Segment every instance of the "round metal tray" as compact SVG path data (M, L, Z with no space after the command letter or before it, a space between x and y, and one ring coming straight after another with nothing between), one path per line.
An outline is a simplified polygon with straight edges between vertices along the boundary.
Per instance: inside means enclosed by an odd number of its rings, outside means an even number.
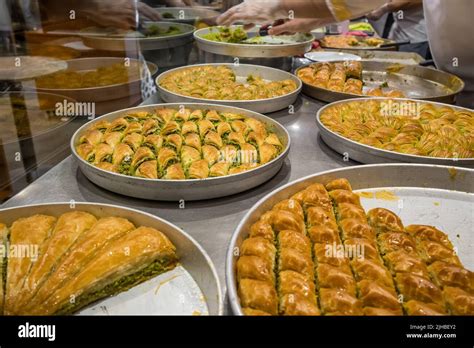
M93 304L78 313L83 314L140 315L166 315L175 314L186 315L199 314L222 315L223 311L223 304L221 288L214 265L204 249L189 235L176 226L156 216L133 209L107 204L71 202L65 203L50 203L34 205L28 205L0 210L0 221L9 225L14 221L19 218L36 214L45 214L57 217L62 214L74 210L86 211L97 217L115 216L127 219L137 226L145 226L152 227L164 233L176 247L180 260L176 269L160 275L127 291ZM160 291L156 291L159 286Z
M183 23L187 24L194 25L196 21L203 20L208 20L215 17L219 17L220 13L216 11L208 9L197 8L187 7L169 7L165 8L159 7L154 9L161 14L162 19L168 22L179 23ZM175 17L174 19L170 18L164 18L162 14L169 13Z
M150 37L146 38L126 37L115 37L111 36L82 34L81 38L86 46L99 50L112 51L125 51L130 52L155 50L172 48L185 45L191 43L193 40L193 32L195 31L195 27L191 25L181 23L163 22L146 22L143 24L159 24L162 28L167 28L171 26L179 27L183 33L177 35L162 37Z
M464 88L464 82L457 76L438 70L416 65L404 65L368 60L361 60L363 71L362 75L364 83L364 91L371 88L378 87L386 81L390 88L402 90L408 99L409 98L442 102L447 103L454 103L456 95L460 93ZM368 96L333 91L309 85L303 81L303 93L320 100L327 102L332 102L352 98L363 98ZM308 66L307 65L297 69L294 74L297 75L298 71Z
M49 143L57 142L55 135L62 131L63 127L69 124L76 119L76 116L57 117L57 122L50 127L38 129L34 127L36 120L33 118L41 116L39 120L45 116L37 114L47 112L38 108L40 99L46 99L53 107L49 109L54 111L56 103L63 103L65 99L67 102L74 103L76 100L56 94L28 91L23 91L21 92L8 92L0 96L0 109L5 107L8 113L8 117L3 120L0 120L0 126L2 129L0 132L0 145L14 144L30 139L35 139L35 142L40 139L44 140L48 139ZM32 134L18 138L15 132L6 135L5 130L9 128L15 129L15 122L11 108L11 97L19 97L28 100L28 105L32 110L35 114L27 116L27 120ZM4 122L9 123L13 127L8 127Z
M291 56L302 55L311 49L314 38L312 37L306 41L292 44L242 44L218 42L208 40L203 38L203 35L209 34L212 28L205 28L195 31L194 35L199 49L211 53L235 57L250 58L266 58L287 57Z
M69 97L81 102L100 102L123 98L128 98L130 95L141 94L141 77L138 70L134 70L137 74L126 83L103 86L84 88L65 89L45 88L36 88L37 91L41 92L54 93ZM67 60L67 71L75 71L84 72L120 63L124 63L124 58L110 57L100 57L96 58L83 58ZM158 68L154 63L146 62L152 76L157 73ZM142 64L139 60L130 58L130 63L139 66Z
M348 155L350 159L363 163L395 163L403 162L448 165L467 167L474 168L474 158L465 159L461 158L457 159L429 157L406 154L380 149L348 139L330 130L321 122L320 117L324 111L336 105L353 102L374 100L370 98L357 98L336 102L325 106L318 111L316 118L316 122L323 140L327 145L339 153ZM439 106L446 106L445 104L433 102L427 102L403 98L399 99L385 98L377 98L384 100L392 100L433 104ZM472 112L472 110L461 107L449 105L449 107L458 110L466 110Z
M131 197L162 201L176 201L185 200L192 201L209 199L227 196L245 191L255 187L267 181L277 174L289 152L290 146L290 137L287 131L282 125L268 117L251 111L227 106L190 103L165 104L141 106L110 113L90 122L78 129L71 140L71 149L73 156L78 163L79 167L86 177L97 185L111 191ZM223 112L237 113L249 117L255 118L272 127L274 132L279 136L285 148L279 156L266 164L251 170L242 173L219 177L203 179L181 180L163 180L138 178L110 172L100 169L83 160L77 153L75 148L82 134L95 123L105 120L112 120L125 115L129 112L146 111L152 112L158 108L173 108L177 109L182 106L192 109L211 109Z
M364 191L373 189L392 190L397 194L399 199L394 201L379 199L366 202L362 199L362 204L366 207L383 207L394 210L393 204L398 205L399 200L403 200L405 209L396 211L407 225L417 223L440 226L447 233L458 249L458 253L467 267L473 267L471 227L465 226L469 221L468 212L464 212L468 220L460 218L460 209L465 209L474 203L474 170L444 166L405 164L386 164L382 165L374 165L358 166L332 170L308 176L287 184L281 187L264 197L250 209L234 232L227 252L226 263L226 281L229 299L233 312L237 315L243 315L238 295L235 271L238 256L236 252L247 237L252 224L277 203L304 189L315 182L325 184L337 178L345 178L349 180L355 191L360 190ZM432 214L427 214L427 209L437 210Z
M350 51L355 51L359 50L368 51L394 51L398 50L398 48L397 43L393 40L388 39L384 38L378 38L382 40L383 40L382 47L378 46L364 46L344 47L328 47L324 45L324 43L320 41L320 46L326 50L337 50L342 49ZM361 41L366 38L364 37L354 36L356 38L360 41Z
M187 102L216 104L242 108L261 113L270 113L287 108L295 102L302 88L302 82L298 77L287 72L272 68L255 65L239 64L217 63L215 64L204 64L182 67L170 70L158 76L156 82L161 98L166 102L172 103ZM249 75L261 76L264 80L275 81L290 79L296 82L297 86L296 90L288 94L274 98L254 100L220 100L202 99L181 95L163 88L160 85L160 81L166 77L178 71L192 67L197 67L199 66L229 66L234 72L238 79L244 82Z

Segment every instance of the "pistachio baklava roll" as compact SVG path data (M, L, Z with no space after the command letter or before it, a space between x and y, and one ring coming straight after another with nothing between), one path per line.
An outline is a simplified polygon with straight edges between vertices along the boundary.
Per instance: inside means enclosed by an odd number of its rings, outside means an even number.
M376 239L376 234L372 227L368 225L366 214L360 202L360 197L352 191L350 183L342 178L327 184L329 195L333 201L335 213L344 245L344 251L347 255L356 285L356 293L362 304L364 315L403 315L391 275L380 256Z
M272 211L273 215L273 221L277 223L276 226L281 226L282 221L290 218L294 219L296 228L281 230L277 227L278 265L277 263L278 277L279 313L283 315L319 315L320 313L317 303L316 290L314 276L314 265L312 257L311 244L310 240L306 235L306 231L304 227L304 211L298 200L290 199L281 202L274 206Z
M394 213L386 209L380 208L376 208L368 212L368 217L369 223L376 231L379 248L387 266L388 266L394 278L399 297L403 302L403 308L408 315L441 315L446 314L445 305L441 289L433 282L425 263L418 251L417 244L412 234L407 232L400 218Z

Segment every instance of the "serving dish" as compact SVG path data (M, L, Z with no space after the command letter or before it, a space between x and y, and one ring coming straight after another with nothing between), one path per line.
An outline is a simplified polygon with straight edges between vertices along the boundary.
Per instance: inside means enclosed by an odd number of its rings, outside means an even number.
M465 152L469 150L469 144L472 140L472 117L473 111L469 109L440 103L403 99L376 98L378 99L363 98L361 99L351 99L330 104L319 110L316 119L317 124L323 141L336 151L362 163L377 163L406 162L450 165L466 167L474 167L474 160ZM335 131L331 130L332 126L326 126L321 117L335 108L346 108L352 103L359 111L366 105L371 105L381 112L387 122L395 122L391 116L397 116L400 120L411 119L409 127L413 126L427 135L423 139L413 138L415 143L404 139L403 143L410 148L409 153L397 152L396 148L390 150L388 143L392 143L393 138L382 148L369 145L370 136L364 137L363 143L347 138ZM438 145L438 151L446 150L448 145L455 142L458 136L462 142L457 145L460 149L456 153L450 152L443 156L435 154L428 156L426 152L428 148L437 149L431 145ZM420 120L424 111L423 107L428 107L425 112L441 112L444 116L426 123L430 118L429 113ZM464 137L459 131L460 122L467 124L460 129L466 129ZM457 120L457 116L453 119L448 115L455 114L464 115L464 119ZM455 127L452 134L441 135L451 127ZM422 153L418 154L413 152L419 145ZM401 132L401 129L389 128L396 132ZM404 130L413 135L415 130ZM446 129L438 124L442 121ZM443 138L446 144L442 143Z
M328 49L363 50L397 50L397 44L395 41L383 38L365 37L350 35L330 35L323 37L320 41L321 47Z
M287 57L304 54L311 49L314 38L311 34L305 34L298 40L294 42L269 44L253 43L233 43L213 41L205 38L205 36L210 34L218 29L210 27L197 30L194 34L194 37L200 50L215 54L243 58L259 58L263 57L268 58ZM233 26L229 28L233 30L240 28L240 26ZM256 36L256 32L251 32L250 34L252 38Z
M154 9L161 14L162 19L168 22L182 23L187 24L194 25L199 22L209 20L213 18L217 17L221 14L214 10L207 9L203 8L181 7L173 7L163 8L157 7L159 8Z
M17 219L37 214L43 214L58 218L61 214L81 211L89 213L98 218L111 217L119 217L127 220L137 226L147 226L158 230L165 234L176 247L180 257L179 264L173 271L162 274L115 296L93 304L80 312L80 314L98 314L119 315L146 314L150 315L179 314L185 315L200 314L206 314L217 315L222 314L222 302L219 282L213 265L206 253L193 239L179 228L160 218L150 214L127 208L112 205L93 203L69 202L65 203L57 203L33 205L4 209L0 211L0 221L9 226Z
M249 235L251 226L278 203L282 202L279 209L286 207L288 211L298 211L297 206L291 205L291 201L281 202L314 184L327 184L339 178L345 178L350 181L361 202L364 209L381 208L388 209L396 213L406 225L428 225L437 227L446 233L453 244L456 254L451 253L454 260L458 257L467 268L472 270L474 263L471 247L472 239L470 228L474 222L469 212L474 201L474 191L471 183L474 178L474 170L443 166L402 164L388 164L353 167L333 170L308 176L279 188L262 199L249 211L234 232L228 250L226 264L226 279L230 303L235 314L243 316L237 285L236 271L239 254L249 255L249 244L241 245ZM404 303L414 299L420 302L431 302L426 299L420 299L419 294L407 293L406 288L401 289ZM394 309L380 311L369 308L365 314L371 315L401 314ZM298 225L291 219L282 217L280 222L287 229L294 229ZM345 196L349 203L355 195L338 193L331 199L342 204L337 195ZM266 232L265 224L253 229L253 235L258 232L263 237ZM371 259L370 248L362 249L362 261L366 258ZM300 310L304 307L282 307L280 301L280 310ZM380 228L371 217L375 215L369 214L369 223L376 228ZM315 194L313 206L319 206L322 201ZM246 310L246 314L265 314L260 312ZM377 231L376 235L380 244L382 231ZM365 284L360 284L363 279L358 278L358 287L365 288ZM430 305L429 310L434 312L440 308ZM431 266L435 259L423 259ZM360 300L371 300L362 293ZM323 314L329 314L330 310L322 308ZM382 294L377 290L378 295L371 299L375 300ZM354 260L358 253L348 257ZM420 286L427 283L419 279ZM466 212L461 218L459 212ZM402 244L404 249L410 244ZM267 220L273 217L265 215ZM451 305L448 310L455 314L452 310ZM347 308L354 308L347 303ZM424 256L434 255L430 252ZM348 314L344 311L337 314ZM321 230L321 238L325 235ZM317 185L312 189L319 189ZM425 306L425 315L428 311ZM405 282L400 279L400 284ZM240 272L244 273L241 267ZM306 196L306 200L311 196Z
M57 132L64 126L75 120L75 115L61 117L56 114L56 105L64 101L65 97L57 94L29 92L24 90L23 92L9 92L0 96L0 132L1 144L5 145L10 143L14 143L28 139L42 137L46 136L50 137ZM75 102L75 99L65 98L70 102ZM53 141L54 137L49 140Z
M75 100L81 103L94 103L96 116L122 108L130 107L136 105L142 99L141 85L143 73L142 70L143 65L142 61L130 58L126 63L123 58L109 57L111 58L93 58L80 58L67 61L67 67L66 71L60 72L58 76L67 77L68 72L85 74L102 69L109 69L115 65L129 63L130 68L125 71L124 82L84 88L62 88L45 84L44 86L26 86L27 89L34 88L40 92L58 94ZM150 74L153 76L157 73L158 67L154 64L150 62L146 62ZM69 87L66 82L65 87ZM44 77L43 79L50 77Z
M160 22L144 22L144 26L148 27L152 25L157 26L163 30L169 29L171 27L176 28L180 31L175 35L157 37L137 37L132 33L128 35L122 36L107 35L107 33L100 32L94 33L81 33L81 37L85 45L92 48L108 51L124 51L139 52L173 48L187 44L193 41L194 26L180 23Z
M160 95L164 101L172 103L185 102L207 103L224 105L242 108L261 113L271 113L288 107L296 101L298 95L302 88L302 84L299 78L289 73L280 70L262 66L241 64L227 64L203 64L191 66L191 68L208 67L227 67L233 70L238 83L246 83L247 78L251 75L260 77L265 81L277 81L292 80L296 85L296 89L292 92L284 95L269 99L245 100L220 100L197 98L183 95L167 90L162 86L162 82L174 74L182 72L190 67L183 67L167 71L157 77L156 82Z
M366 60L360 60L363 70L362 75L362 79L364 83L363 91L387 85L391 89L402 90L406 97L410 98L448 103L454 103L456 95L460 93L464 88L464 82L457 76L438 70L415 65L405 65ZM332 91L327 89L314 86L303 82L303 92L312 97L327 102L331 102L356 97L363 97L363 95ZM304 66L297 69L295 73L297 75L303 69L308 67Z
M143 106L114 112L90 122L79 129L71 140L71 147L73 155L76 159L82 172L94 183L104 188L114 192L133 197L166 201L193 200L202 200L230 195L250 189L270 179L279 171L289 151L290 139L286 129L277 122L267 117L257 113L242 109L225 106L188 103L181 104L166 104ZM161 109L173 109L179 112L180 108L196 110L214 110L220 113L232 113L262 121L280 140L283 146L278 156L265 164L240 173L219 177L213 177L202 179L175 180L148 179L137 177L133 177L115 173L101 169L90 164L79 155L76 148L81 142L81 138L87 130L97 124L114 120L120 117L124 117L128 114L140 112L147 113L153 113Z

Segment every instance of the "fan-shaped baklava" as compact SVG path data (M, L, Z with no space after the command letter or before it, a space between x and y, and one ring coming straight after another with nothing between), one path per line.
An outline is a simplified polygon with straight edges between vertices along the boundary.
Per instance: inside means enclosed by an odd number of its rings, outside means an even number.
M271 161L284 151L285 146L276 133L263 122L254 118L232 113L209 110L198 110L164 108L149 112L132 112L111 121L103 121L95 123L82 134L76 147L77 154L83 159L98 168L116 173L148 179L180 180L191 179L202 179L236 174L256 168Z
M97 218L88 212L72 211L57 217L39 214L18 219L9 226L0 223L0 235L8 235L8 250L14 252L19 247L36 246L35 250L19 257L11 253L3 273L5 296L1 298L0 305L4 301L3 313L7 315L47 315L72 313L97 300L126 290L161 273L174 268L178 260L174 246L162 232L150 227L137 227L128 220L118 217L109 217Z
M458 109L446 105L441 106L425 102L383 99L384 100L353 101L332 106L323 111L320 116L320 120L325 127L345 138L370 146L385 150L411 155L425 156L443 158L474 158L474 112L466 109Z
M182 95L201 99L222 100L259 100L279 97L296 91L298 87L296 82L290 79L278 81L268 81L259 76L253 75L247 76L245 83L239 81L231 67L227 66L196 66L187 68L171 73L159 81L159 85L166 90Z
M237 286L243 313L249 315L409 315L474 314L474 273L462 266L447 235L433 227L414 225L405 227L397 215L385 209L377 208L366 213L360 202L359 195L353 192L350 183L344 179L337 179L324 185L316 183L277 204L250 227L248 238L243 241L236 265Z

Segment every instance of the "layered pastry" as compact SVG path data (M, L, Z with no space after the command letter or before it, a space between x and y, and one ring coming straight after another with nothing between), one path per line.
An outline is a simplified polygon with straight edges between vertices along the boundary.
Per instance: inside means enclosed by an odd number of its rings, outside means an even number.
M333 91L359 95L363 95L381 97L404 97L404 93L399 90L387 88L386 84L382 86L365 91L362 72L363 70L361 62L357 61L344 61L346 62L326 63L315 63L303 68L299 69L297 73L298 77L305 83L312 86Z
M460 262L447 235L434 227L414 225L405 227L397 215L385 209L379 208L366 212L361 204L359 196L353 192L350 183L344 179L337 179L325 184L316 183L278 203L269 211L265 212L250 228L248 238L243 241L236 265L237 286L243 313L247 315L406 315L474 315L474 273L464 268Z
M198 110L165 108L150 112L131 112L114 120L97 122L82 134L75 149L81 158L100 169L120 174L150 179L178 180L193 179L202 179L236 174L256 168L273 160L284 150L284 145L277 135L263 122L256 119L233 113L221 112L214 110Z
M247 76L245 83L239 82L232 68L228 66L195 66L176 71L167 75L159 83L162 88L180 95L202 99L221 100L255 100L268 99L282 96L296 91L298 87L296 82L290 79L278 81L272 81L264 80L261 76L251 75Z
M322 47L331 48L363 48L372 47L370 48L378 47L385 42L383 39L377 38L368 38L358 37L351 35L329 35L324 37L321 41Z
M353 101L332 106L323 111L320 116L321 123L330 130L348 139L370 146L389 151L412 155L445 158L474 158L474 112L466 109L457 109L446 105L440 106L425 102L385 100Z
M48 315L73 313L95 301L121 292L166 271L173 269L178 261L175 247L163 233L155 229L143 226L137 227L128 220L118 217L108 217L98 218L88 212L72 211L57 217L39 214L18 219L9 226L0 224L0 234L8 235L9 249L25 245L36 246L26 257L11 257L2 273L5 292L1 299L4 304L2 313L6 315Z

